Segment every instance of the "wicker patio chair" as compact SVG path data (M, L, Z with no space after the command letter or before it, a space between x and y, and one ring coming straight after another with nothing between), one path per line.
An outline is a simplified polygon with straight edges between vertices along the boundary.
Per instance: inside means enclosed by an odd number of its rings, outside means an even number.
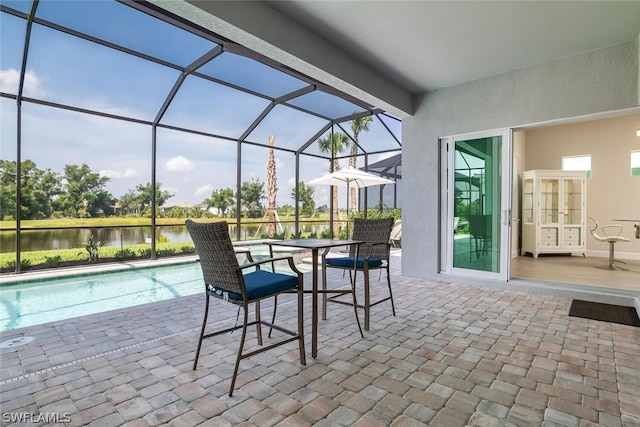
M206 298L204 316L194 362L192 369L196 369L203 339L233 331L235 327L205 333L209 308L210 297L214 297L242 307L244 316L239 348L231 381L229 396L232 395L241 360L296 340L298 341L301 364L306 365L303 331L303 274L295 267L292 257L273 258L239 265L228 231L227 222L197 223L191 220L186 220L187 229L194 243L199 258L204 280ZM297 294L298 331L296 332L261 320L259 304L261 300L275 296L284 292L293 292ZM248 326L257 325L257 343L262 346L261 324L263 324L291 336L248 353L243 353ZM273 268L274 261L288 260L289 267L296 275L283 274L260 269L262 264L270 263ZM255 303L255 321L249 322L248 315L250 303ZM245 269L253 270L243 275Z
M391 286L389 265L390 257L390 237L394 222L394 218L386 218L382 219L355 219L351 239L365 242L359 246L357 262L355 257L356 247L352 245L349 252L349 256L341 257L327 257L328 250L322 256L322 279L323 291L327 290L327 268L335 268L349 271L351 278L351 270L357 277L357 271L362 271L364 278L364 304L358 304L354 294L353 302L345 301L338 299L342 295L328 296L323 292L323 320L326 319L326 308L327 302L334 302L349 305L354 305L358 308L364 309L365 318L364 323L364 329L369 331L370 319L370 308L388 300L390 301L393 314L395 317L395 308ZM370 282L370 270L386 270L387 281L389 296L371 303ZM352 284L356 282L354 277Z

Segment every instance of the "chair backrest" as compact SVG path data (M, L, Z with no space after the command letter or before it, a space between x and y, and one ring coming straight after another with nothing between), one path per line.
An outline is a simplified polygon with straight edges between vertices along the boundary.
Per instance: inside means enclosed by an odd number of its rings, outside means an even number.
M199 257L205 284L211 285L237 294L244 295L244 282L229 234L227 222L197 223L191 220L186 220L187 229L193 241Z
M597 220L591 217L587 217L591 220L591 225L589 226L589 230L592 236L597 240L603 242L607 242L611 239L617 239L621 237L622 231L622 226L615 224L600 226L603 235L602 236L595 231L599 228L599 224Z
M389 260L389 241L394 222L394 218L370 219L365 219L355 218L352 238L354 240L360 240L367 243L360 245L360 255L368 254L370 250L371 256L383 260ZM350 247L350 255L355 257L355 247ZM372 247L371 244L378 244Z

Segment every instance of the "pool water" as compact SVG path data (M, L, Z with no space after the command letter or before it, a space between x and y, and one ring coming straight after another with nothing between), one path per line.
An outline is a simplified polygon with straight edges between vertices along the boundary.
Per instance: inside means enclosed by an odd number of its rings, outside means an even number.
M196 262L175 265L149 268L131 269L119 272L99 273L87 276L60 278L5 287L0 292L0 331L4 331L91 314L195 294L203 291L204 287L200 265Z

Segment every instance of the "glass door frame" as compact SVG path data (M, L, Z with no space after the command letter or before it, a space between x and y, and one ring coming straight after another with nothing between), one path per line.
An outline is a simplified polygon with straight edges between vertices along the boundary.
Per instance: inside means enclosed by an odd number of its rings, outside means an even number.
M440 202L440 264L439 269L440 273L466 277L474 277L507 281L511 276L512 190L513 181L512 134L512 128L503 129L448 136L440 138L441 181ZM453 231L454 224L455 182L455 142L484 138L501 137L500 150L500 210L500 229L498 271L494 272L453 267L454 245L454 235Z

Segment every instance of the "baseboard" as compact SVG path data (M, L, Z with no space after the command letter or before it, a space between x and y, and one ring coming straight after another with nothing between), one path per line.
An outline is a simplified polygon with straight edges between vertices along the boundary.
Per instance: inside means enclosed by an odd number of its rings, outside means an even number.
M630 252L619 251L615 251L615 259L628 260L640 260L640 253ZM586 255L590 257L601 258L609 258L609 251L600 251L588 250Z

